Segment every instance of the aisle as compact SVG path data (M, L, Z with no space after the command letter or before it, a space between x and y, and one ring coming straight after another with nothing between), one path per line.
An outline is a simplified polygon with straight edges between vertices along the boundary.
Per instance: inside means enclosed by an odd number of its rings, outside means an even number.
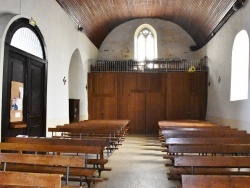
M97 184L91 185L92 188L174 188L179 182L173 181L168 181L167 177L167 173L168 169L164 164L165 160L162 158L163 152L159 151L160 147L160 143L157 137L143 136L139 135L129 135L120 147L111 156L107 165L107 167L112 167L112 172L103 172L102 177L108 178L108 180Z

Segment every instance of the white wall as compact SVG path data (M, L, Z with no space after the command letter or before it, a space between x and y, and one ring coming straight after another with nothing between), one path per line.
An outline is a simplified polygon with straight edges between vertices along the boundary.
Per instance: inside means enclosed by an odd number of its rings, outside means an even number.
M158 52L158 58L168 58L199 59L203 57L199 52L194 52L190 51L190 46L195 45L195 43L188 33L179 26L171 22L158 19L134 19L136 20L129 21L125 23L120 25L111 31L105 39L102 44L99 51L99 59L114 60L121 60L134 59L134 35L136 30L140 25L144 24L148 24L152 26L156 30L157 34Z
M230 95L231 73L232 48L235 37L242 29L246 30L250 36L250 22L248 21L250 16L250 4L247 2L245 7L234 14L229 20L215 36L201 51L208 55L209 61L209 78L211 85L208 89L208 98L207 119L211 121L225 125L229 125L232 127L236 127L240 129L246 130L250 133L250 95L247 100L236 101L230 102ZM218 82L218 77L222 78L220 84Z
M47 127L53 127L59 124L63 124L68 122L68 81L67 81L65 86L63 83L64 76L68 80L68 74L70 61L73 54L76 49L79 49L83 64L84 71L88 70L87 60L97 58L98 50L83 33L77 32L77 27L66 14L55 0L0 0L0 36L1 40L0 51L0 83L2 83L3 52L6 31L11 23L18 17L26 17L28 18L33 17L42 33L46 43L46 49L48 53L48 77L47 100ZM20 15L16 17L11 16L7 17L8 12L9 13ZM87 81L87 74L84 74L83 79ZM0 92L0 101L2 98L2 92ZM0 91L2 91L2 85L0 85ZM87 114L80 114L83 116L87 116ZM87 101L83 104L87 106ZM88 113L85 110L84 113ZM1 115L1 108L0 113Z

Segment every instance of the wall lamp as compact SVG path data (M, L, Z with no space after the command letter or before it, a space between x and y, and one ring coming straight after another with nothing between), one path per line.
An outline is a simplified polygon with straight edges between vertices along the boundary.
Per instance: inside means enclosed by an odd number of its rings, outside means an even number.
M78 31L82 32L83 30L83 26L82 28L79 24L78 27Z

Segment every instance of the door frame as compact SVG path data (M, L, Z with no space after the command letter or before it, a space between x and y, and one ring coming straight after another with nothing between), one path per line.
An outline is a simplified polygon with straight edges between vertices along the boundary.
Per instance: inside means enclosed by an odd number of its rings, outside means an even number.
M9 69L8 63L10 56L10 52L19 55L23 56L28 59L33 59L42 63L45 65L44 86L44 95L43 93L44 99L43 106L44 112L43 116L44 118L43 129L44 135L42 136L46 136L46 125L47 103L47 80L48 64L46 48L45 41L42 34L40 30L37 26L31 26L29 23L29 19L25 18L19 18L10 25L7 32L5 41L4 52L3 74L2 93L2 122L1 137L3 143L4 139L9 132L8 131L10 124L10 106L9 102L11 86L10 83L10 75L8 75L9 72L8 67ZM10 45L12 37L18 29L23 28L21 27L24 27L28 28L34 32L38 38L42 46L43 54L43 59L37 57L33 55L16 48ZM25 112L24 110L23 118L27 116L27 111ZM25 82L27 82L26 79Z

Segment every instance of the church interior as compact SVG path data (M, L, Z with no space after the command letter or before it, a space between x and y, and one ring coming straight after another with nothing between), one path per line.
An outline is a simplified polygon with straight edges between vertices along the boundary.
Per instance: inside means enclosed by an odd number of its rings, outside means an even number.
M0 0L0 118L0 160L1 164L0 179L0 186L63 187L123 188L132 187L166 188L237 187L248 187L250 180L250 136L249 61L250 3L246 0L195 0L24 0Z

